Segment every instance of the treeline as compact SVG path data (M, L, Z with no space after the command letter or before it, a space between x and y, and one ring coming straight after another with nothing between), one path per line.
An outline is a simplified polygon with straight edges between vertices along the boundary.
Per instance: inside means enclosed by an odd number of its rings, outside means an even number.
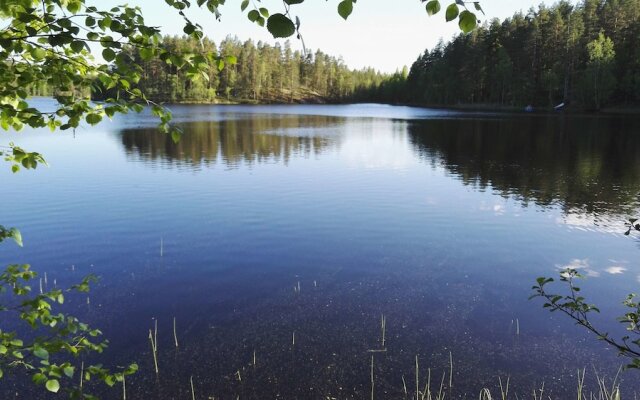
M549 107L563 102L578 105L582 108L595 109L614 104L640 104L640 0L585 0L576 6L564 0L551 7L541 5L537 10L531 9L525 14L520 12L502 22L497 19L485 24L470 34L460 34L447 44L441 42L433 49L425 51L411 67L406 81L386 81L381 87L361 96L378 101L438 105L469 104L496 104L508 106L531 106Z
M234 37L228 37L217 44L206 38L200 42L190 38L173 36L163 38L163 45L173 53L201 55L212 54L235 58L235 64L227 62L222 69L210 68L207 80L201 77L193 79L183 70L157 59L145 60L140 53L140 49L134 47L127 49L130 61L142 67L143 74L137 86L152 100L164 102L195 102L242 101L261 103L320 102L350 99L357 93L377 88L388 77L371 68L357 70L349 69L341 59L330 56L320 51L306 51L294 50L288 41L282 46L249 40L242 42ZM97 99L110 94L98 93L93 97Z

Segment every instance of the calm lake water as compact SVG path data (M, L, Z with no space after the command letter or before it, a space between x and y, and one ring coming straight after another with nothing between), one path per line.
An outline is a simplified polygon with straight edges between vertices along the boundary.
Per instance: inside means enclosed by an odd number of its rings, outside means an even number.
M484 386L497 393L498 379L510 377L510 392L524 399L543 386L546 397L565 398L576 391L578 368L586 367L589 388L594 390L594 371L611 378L626 360L563 317L543 310L541 300L527 300L537 276L556 276L563 266L575 266L589 276L582 285L588 299L601 306L603 315L593 320L614 334L623 332L615 321L626 293L638 291L640 276L638 235L624 236L626 218L638 215L640 174L640 119L628 117L484 114L377 105L336 106L175 106L172 111L185 133L178 145L155 130L151 115L130 115L72 132L26 131L20 134L3 134L4 140L44 154L51 167L11 174L8 167L0 169L2 196L0 223L22 229L25 248L2 244L1 264L24 262L48 276L48 285L68 286L90 272L102 277L88 296L71 296L64 309L101 328L112 344L98 359L111 367L137 361L141 371L127 380L127 399L191 399L190 376L198 399L303 398L371 398L371 355L374 359L374 398L415 398L415 359L418 355L421 391L430 372L434 391L444 382L448 398L476 398ZM26 379L0 382L0 398L41 398L30 393ZM155 377L148 335L157 318L159 377ZM622 374L623 395L640 391L637 371ZM121 387L101 391L106 399L121 398ZM386 317L385 352L381 350L381 315ZM449 388L450 356L453 361L453 388ZM173 317L180 348L174 348Z

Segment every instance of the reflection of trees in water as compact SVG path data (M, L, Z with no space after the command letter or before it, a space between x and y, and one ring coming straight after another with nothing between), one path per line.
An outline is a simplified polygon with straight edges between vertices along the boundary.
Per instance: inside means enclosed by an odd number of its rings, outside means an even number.
M613 118L558 117L516 117L507 119L461 120L430 120L412 123L409 127L410 140L419 153L434 163L440 164L467 184L482 190L489 188L504 195L513 195L525 202L531 201L543 206L558 204L568 213L574 211L596 215L609 214L627 215L637 209L640 178L640 120L619 117Z
M179 142L175 144L169 136L158 132L155 128L127 129L121 131L121 139L128 155L137 157L146 161L159 161L197 168L201 164L208 165L222 162L226 165L232 167L242 163L249 163L275 161L287 163L293 155L308 155L321 153L334 139L313 135L312 129L324 129L336 125L341 119L336 117L318 116L294 116L264 116L235 120L191 122L183 124L184 133Z

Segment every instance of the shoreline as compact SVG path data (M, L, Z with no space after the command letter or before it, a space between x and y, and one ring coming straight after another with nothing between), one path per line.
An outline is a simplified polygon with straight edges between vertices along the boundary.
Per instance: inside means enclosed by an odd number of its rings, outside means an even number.
M532 111L525 111L525 106L514 106L485 103L471 104L442 104L404 103L369 101L339 101L316 97L305 99L296 99L296 101L263 100L243 99L217 99L213 101L199 101L195 100L177 101L168 101L149 99L160 104L175 105L287 105L336 105L359 104L381 104L397 106L417 107L427 109L450 110L476 112L494 112L537 115L561 114L576 115L603 115L640 116L640 105L624 105L604 107L600 110L591 110L574 106L570 106L562 110L555 110L551 107L534 107ZM31 96L31 98L50 98L50 96Z

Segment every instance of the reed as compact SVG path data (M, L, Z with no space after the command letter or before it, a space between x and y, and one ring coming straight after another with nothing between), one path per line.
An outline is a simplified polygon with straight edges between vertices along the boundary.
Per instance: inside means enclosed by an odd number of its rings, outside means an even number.
M594 368L594 372L596 377L597 386L597 390L588 392L585 389L585 384L586 368L579 369L577 375L577 383L576 400L621 400L622 396L620 389L619 375L622 369L622 366L616 374L612 381L608 384L606 379L600 376ZM553 399L549 394L545 394L545 384L543 381L540 388L532 390L530 397L518 397L517 393L514 396L516 400L522 399L545 400ZM505 384L499 376L500 399L507 400L510 392L510 379L508 376ZM480 390L479 400L493 400L492 394L488 388L484 388ZM638 398L634 392L633 399ZM437 396L435 400L443 400Z
M382 313L381 320L381 324L382 340L381 338L382 344L382 348L385 348L386 338L386 316L383 314Z
M583 368L582 373L582 375L580 370L579 368L577 372L578 380L577 400L583 400L584 379L586 371L586 368Z
M149 338L151 345L155 370L156 375L158 375L159 371L158 367L157 352L156 342L152 333L152 331L150 328L149 333Z
M444 387L444 384L446 376L446 371L443 371L443 375L441 381L437 397L435 398L438 400L444 400L445 396L445 392L443 391Z
M427 381L425 385L425 390L423 391L422 400L424 400L426 395L426 399L431 400L431 368L428 368L428 372Z
M81 365L80 378L79 387L82 392L83 385L84 371L84 363L82 360Z
M501 394L501 399L503 400L507 400L508 396L509 390L510 377L507 377L506 384L503 388L503 385L502 380L499 376L499 383Z
M192 400L195 400L195 393L193 381L193 376L190 376L190 382L191 390Z
M453 386L452 382L453 372L453 364L452 353L450 350L449 355L450 367L449 384L450 398L453 398Z
M123 396L123 400L126 400L126 375L124 374L122 374L122 380Z
M161 236L160 243L160 257L163 257L164 250L163 249L163 239Z
M600 400L621 400L621 393L619 387L619 377L622 367L619 368L611 384L611 388L608 388L606 382L605 378L599 376L594 366L594 371L596 379L598 386L598 394L597 398Z
M176 326L176 319L177 318L173 317L173 331L175 346L177 349L179 346L177 337Z
M534 400L543 400L544 398L544 385L545 385L544 381L543 381L540 389L536 390L534 388L533 393ZM537 393L539 390L539 398L537 394Z
M418 357L416 354L415 361L415 375L416 395L416 400L420 400L419 397L420 392L419 391L419 362Z
M374 357L375 356L371 355L371 367L370 371L371 391L371 395L370 393L371 400L374 400L374 390L375 386L374 377Z
M158 329L157 326L158 322L157 318L154 318L154 344L157 351L157 345L158 341L157 340L157 333Z

